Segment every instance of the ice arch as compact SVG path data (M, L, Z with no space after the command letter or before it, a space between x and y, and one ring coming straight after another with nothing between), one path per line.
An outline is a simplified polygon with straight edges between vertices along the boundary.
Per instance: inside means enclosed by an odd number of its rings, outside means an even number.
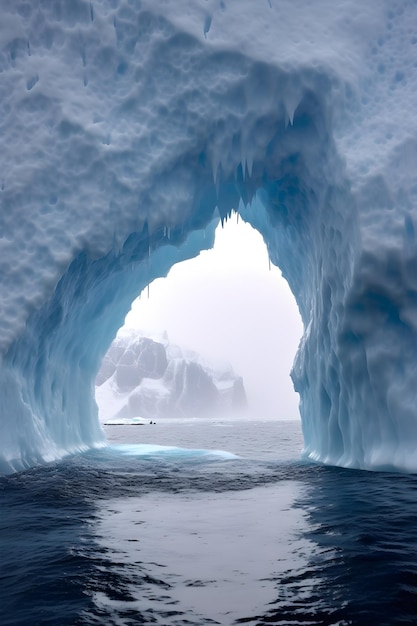
M172 264L211 245L217 214L224 220L234 208L263 234L272 261L281 267L297 300L305 328L292 376L300 396L306 454L319 461L358 467L416 469L416 255L415 230L417 188L414 182L417 142L415 118L417 47L412 27L417 16L416 4L403 0L366 4L351 0L337 6L329 0L311 3L183 0L170 4L153 0L42 0L10 2L0 0L2 15L0 69L1 111L0 314L0 455L2 471L13 471L103 442L93 399L93 380L101 358L138 292L154 277L165 274Z

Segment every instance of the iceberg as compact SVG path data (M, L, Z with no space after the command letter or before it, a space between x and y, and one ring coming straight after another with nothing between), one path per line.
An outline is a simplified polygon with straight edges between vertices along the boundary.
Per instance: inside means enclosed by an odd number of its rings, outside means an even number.
M358 468L417 471L417 247L416 243L417 83L417 4L403 0L377 2L284 0L175 0L71 0L1 1L0 100L2 149L0 159L0 472L11 472L105 443L94 398L94 381L101 362L135 297L156 277L166 275L172 265L212 246L214 228L236 211L262 234L272 263L280 267L298 303L305 331L291 372L300 402L306 457L320 462Z
M166 333L158 340L150 337L136 329L123 328L112 343L103 360L95 382L96 386L95 397L98 405L100 421L109 424L141 424L161 418L218 417L244 415L247 407L246 395L242 377L236 376L230 365L210 362L198 353L170 343Z

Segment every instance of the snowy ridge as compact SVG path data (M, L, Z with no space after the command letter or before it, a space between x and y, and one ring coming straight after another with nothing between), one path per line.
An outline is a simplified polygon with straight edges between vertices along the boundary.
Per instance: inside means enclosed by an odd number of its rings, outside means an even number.
M417 157L417 73L416 4L405 0L373 2L319 0L315 2L224 0L164 2L160 0L40 0L11 2L1 0L0 102L2 143L0 193L0 346L2 357L0 380L0 469L7 472L103 443L94 400L94 380L101 360L136 295L156 276L165 275L173 264L211 246L216 219L226 219L235 209L262 232L272 261L280 266L297 300L306 330L295 362L293 378L300 395L306 455L324 462L366 468L394 467L416 471L417 424L416 420L417 274L415 165Z
M96 380L96 390L95 395L99 410L100 422L107 422L115 418L129 420L139 417L149 420L162 418L207 417L245 415L247 404L245 391L242 378L235 375L230 365L225 364L221 367L210 363L196 352L184 349L169 342L167 335L157 340L138 330L123 328L112 343L104 358Z

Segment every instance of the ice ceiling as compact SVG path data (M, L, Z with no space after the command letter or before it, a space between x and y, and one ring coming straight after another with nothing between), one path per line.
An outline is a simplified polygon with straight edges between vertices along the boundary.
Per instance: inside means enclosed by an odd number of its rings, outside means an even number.
M417 4L413 1L364 1L220 0L70 0L0 0L0 122L2 146L0 153L0 470L12 471L104 443L94 400L94 378L101 360L136 295L154 278L165 274L172 265L212 245L216 221L236 210L263 234L272 262L280 267L297 300L305 329L292 374L300 399L306 456L326 463L365 468L417 469L417 250L415 232L417 213L417 35Z

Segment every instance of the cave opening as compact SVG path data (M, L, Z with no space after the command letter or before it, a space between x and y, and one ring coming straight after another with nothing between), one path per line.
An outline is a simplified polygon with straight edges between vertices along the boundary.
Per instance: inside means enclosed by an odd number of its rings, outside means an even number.
M172 267L212 247L217 224L228 220L235 211L264 238L271 263L280 268L296 300L305 330L292 372L295 389L300 395L300 411L307 455L314 459L325 457L327 462L338 462L346 450L346 438L356 442L358 438L348 423L345 438L341 431L339 415L345 415L352 394L339 392L331 381L343 378L338 329L343 322L340 312L351 283L355 237L355 212L343 210L351 197L330 136L326 129L323 102L308 91L289 120L278 109L262 118L265 135L256 124L252 130L259 143L255 152L239 153L240 137L231 155L209 134L198 151L191 149L177 161L174 169L165 170L161 180L157 176L141 202L139 215L137 203L121 227L122 200L111 206L113 220L117 218L117 229L105 231L111 238L110 246L77 250L44 306L28 317L24 334L13 343L7 355L7 365L14 382L7 390L12 402L20 407L13 424L11 443L6 445L6 466L21 467L106 444L98 419L94 391L94 381L105 353L123 322L132 302L155 278L166 276ZM19 434L23 430L26 434L22 444ZM212 159L223 154L224 161Z
M216 227L214 246L193 258L174 265L167 277L154 280L133 303L125 322L104 358L96 382L96 398L101 423L111 422L128 423L132 421L182 417L245 417L253 419L299 419L298 397L293 388L290 372L302 331L300 315L293 296L279 269L270 262L268 252L260 234L236 214Z

